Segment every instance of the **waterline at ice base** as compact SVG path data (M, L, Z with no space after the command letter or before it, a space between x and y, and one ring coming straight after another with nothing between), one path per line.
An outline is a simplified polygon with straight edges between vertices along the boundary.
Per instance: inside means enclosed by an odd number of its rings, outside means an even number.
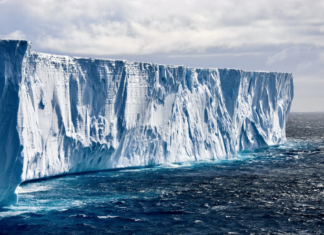
M31 51L31 43L26 41L10 40L0 40L0 206L17 203L16 189L21 182L64 174L119 168L219 159L228 159L235 158L238 151L256 149L284 143L286 139L285 126L293 97L293 81L292 74L271 72L253 72L231 69L187 68L183 66L170 66L145 63L103 59L78 58L40 53Z

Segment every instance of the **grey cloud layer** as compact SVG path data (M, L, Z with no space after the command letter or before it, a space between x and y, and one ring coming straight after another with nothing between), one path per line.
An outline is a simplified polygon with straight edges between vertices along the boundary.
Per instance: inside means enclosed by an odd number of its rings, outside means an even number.
M254 45L296 43L312 43L319 46L323 46L324 42L319 36L324 34L324 1L291 1L277 1L253 0L241 1L179 0L175 1L167 0L158 1L154 0L116 0L77 1L71 0L49 0L45 1L33 0L25 1L13 0L3 2L1 8L1 18L13 18L12 13L16 13L16 19L11 21L17 29L7 28L5 35L22 37L22 35L38 44L41 48L68 53L106 55L108 50L110 54L143 54L179 52L205 51L212 47L239 47L245 45ZM19 22L19 18L28 22ZM28 27L19 27L28 23Z

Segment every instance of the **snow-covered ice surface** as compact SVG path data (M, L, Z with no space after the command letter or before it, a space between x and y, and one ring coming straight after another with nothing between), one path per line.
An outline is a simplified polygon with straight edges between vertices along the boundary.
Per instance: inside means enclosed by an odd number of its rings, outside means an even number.
M23 181L62 174L124 167L154 165L215 159L229 159L235 157L237 151L248 150L281 144L286 140L285 125L293 97L293 83L292 74L269 72L249 72L236 69L213 69L191 68L125 61L68 57L34 52L30 50L31 44L26 41L2 40L0 44L0 190L0 204L5 205L14 203L17 198L15 191L18 185Z

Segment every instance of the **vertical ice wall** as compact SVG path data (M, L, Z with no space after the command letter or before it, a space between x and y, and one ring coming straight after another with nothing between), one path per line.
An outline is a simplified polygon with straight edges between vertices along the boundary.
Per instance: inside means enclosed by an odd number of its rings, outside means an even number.
M22 78L22 72L26 58L25 55L29 50L30 44L25 41L0 41L0 206L16 202L16 195L13 193L21 181L23 161L21 154L23 147L20 143L19 133L17 130L18 125L17 124L19 101L19 90Z
M26 41L0 41L0 64L2 73L0 79L0 87L6 87L6 93L1 93L0 117L6 125L1 126L1 140L7 140L6 144L1 143L1 150L7 151L0 158L3 167L0 193L3 204L8 203L7 199L14 200L14 188L22 181L66 173L122 167L152 165L174 162L193 161L212 159L225 159L234 157L238 150L253 149L281 143L285 140L285 124L293 96L292 75L285 73L253 72L231 69L204 69L110 60L75 58L31 52Z

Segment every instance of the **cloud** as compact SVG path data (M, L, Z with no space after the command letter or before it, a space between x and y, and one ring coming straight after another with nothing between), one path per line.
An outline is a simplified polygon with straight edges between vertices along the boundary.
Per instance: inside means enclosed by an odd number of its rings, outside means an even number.
M273 55L268 58L267 63L269 64L273 64L277 62L283 61L283 60L287 59L287 58L290 54L289 55L290 51L294 51L290 49L285 49L281 51L280 52Z
M1 38L6 39L13 39L22 40L26 39L26 35L21 31L19 30L15 30L17 31L14 31L8 34L4 35L0 35Z
M324 64L324 47L320 46L312 45L295 45L293 46L289 46L284 48L278 52L276 52L268 57L267 61L267 65L272 66L293 67L294 72L305 75L310 74L315 74L318 76L324 73L323 62Z
M199 0L179 0L175 1L167 0L95 0L91 1L85 0L13 0L4 3L0 10L2 18L10 18L19 17L21 21L8 22L12 30L19 30L25 32L27 38L33 41L35 46L39 49L62 53L102 55L173 53L203 53L214 47L229 48L247 47L253 45L264 45L301 44L310 43L320 46L324 46L322 28L324 4L323 0L309 2L297 0L288 0L284 1L274 0L270 2L265 0L256 1L252 0L241 1L237 0L221 1Z

